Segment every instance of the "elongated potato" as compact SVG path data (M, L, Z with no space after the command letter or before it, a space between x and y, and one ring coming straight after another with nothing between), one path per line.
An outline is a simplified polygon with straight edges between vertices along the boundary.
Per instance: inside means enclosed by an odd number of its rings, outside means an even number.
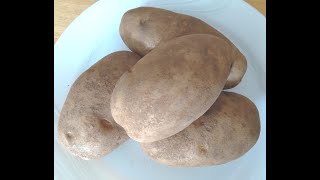
M228 42L232 47L232 58L234 61L233 67L225 85L224 89L228 89L236 86L242 80L247 68L247 62L245 57L232 42L217 30L201 20L197 18L190 16L169 11L164 9L149 7L140 7L127 11L123 16L121 22L119 31L122 38L126 45L133 51L143 56L148 53L162 42L165 42L179 36L194 34L209 34L217 36Z
M257 141L260 133L260 124L259 113L255 105L247 98L239 94L228 92L222 92L218 99L208 111L202 116L185 129L178 133L166 139L150 143L141 143L144 152L154 160L161 163L171 166L180 166L184 167L189 166L207 166L223 164L238 158L243 155L251 149Z
M114 120L125 129L128 135L133 139L140 142L151 142L163 139L175 134L185 128L207 111L217 98L222 90L230 71L232 63L230 56L231 46L223 40L215 36L203 34L191 34L193 35L182 36L161 44L141 59L130 71L123 74L116 85L111 98L111 110Z
M86 160L99 158L109 153L128 139L128 137L123 128L115 123L111 114L110 107L110 102L111 94L116 83L120 76L134 65L140 58L137 54L125 51L119 51L111 54L103 58L86 71L75 81L70 90L61 112L58 127L58 140L62 146L74 155Z

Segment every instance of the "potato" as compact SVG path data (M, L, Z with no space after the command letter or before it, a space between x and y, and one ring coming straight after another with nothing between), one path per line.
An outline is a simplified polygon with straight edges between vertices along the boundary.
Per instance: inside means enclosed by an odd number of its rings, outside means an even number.
M224 89L230 89L234 87L240 83L246 71L247 67L247 61L244 59L235 59L235 60L232 65L231 71L228 77L225 86L224 84Z
M150 7L140 7L127 11L123 16L120 25L120 35L127 46L133 51L143 56L148 53L162 42L165 42L179 36L194 34L211 34L219 37L225 40L233 47L232 52L232 56L234 61L233 68L225 86L224 89L228 89L236 86L241 80L246 72L247 66L246 58L231 41L218 31L203 21L194 17L162 9Z
M62 146L74 155L86 160L99 158L109 153L128 139L128 137L123 128L115 123L111 114L110 103L111 94L116 83L120 76L137 62L140 58L138 55L132 52L123 51L113 53L105 57L99 61L82 74L73 84L69 92L61 112L58 127L58 140Z
M207 111L215 101L222 90L230 71L232 63L230 56L231 46L223 40L215 36L204 34L193 34L191 35L182 36L161 44L141 59L130 71L123 74L116 85L111 98L111 110L114 120L125 129L129 137L139 142L151 142L161 140L177 133L185 128Z
M218 99L208 111L202 116L185 129L177 134L166 139L150 143L141 143L141 146L146 154L156 161L171 166L187 167L196 166L207 166L223 164L236 159L243 155L253 147L257 141L260 133L260 124L259 113L254 103L244 96L230 92L222 92Z

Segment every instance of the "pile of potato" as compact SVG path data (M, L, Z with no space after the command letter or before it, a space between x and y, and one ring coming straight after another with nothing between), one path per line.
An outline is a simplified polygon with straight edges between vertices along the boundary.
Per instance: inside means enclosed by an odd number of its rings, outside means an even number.
M126 51L115 52L106 56L87 70L75 81L70 90L61 112L58 127L58 141L72 154L86 160L100 158L109 153L130 138L140 143L142 148L147 155L154 160L167 165L184 167L189 166L206 166L222 164L238 158L250 150L257 141L260 133L260 124L259 113L254 103L240 94L223 91L234 87L239 84L246 71L247 65L245 57L232 42L214 28L197 18L157 8L145 7L141 7L127 11L123 16L120 25L120 34L123 40L132 52Z

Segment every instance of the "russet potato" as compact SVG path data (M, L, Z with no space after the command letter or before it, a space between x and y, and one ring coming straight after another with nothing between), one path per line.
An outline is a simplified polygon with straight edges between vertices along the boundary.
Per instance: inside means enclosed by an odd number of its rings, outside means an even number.
M223 164L239 158L251 149L258 140L260 132L260 122L259 113L254 103L244 96L230 92L222 92L217 100L209 110L202 116L185 129L178 133L168 138L158 141L150 143L140 143L144 151L149 157L158 162L171 166L187 167L198 166L209 166Z
M231 54L234 62L233 67L225 85L224 89L229 89L235 87L242 80L247 68L247 62L245 57L231 41L220 32L203 21L197 18L187 15L177 13L163 9L151 7L140 7L127 11L123 16L120 25L119 31L122 38L128 48L142 56L144 56L161 43L177 37L192 34L209 34L217 36L223 39L232 46L232 50Z
M114 120L125 129L129 137L139 142L151 142L161 140L177 133L185 128L202 115L210 108L217 98L222 90L229 74L232 63L230 55L232 47L223 40L215 36L204 34L193 34L176 38L161 44L145 56L127 72L122 75L116 85L111 98L111 110Z
M115 123L111 114L110 103L111 94L116 83L122 74L131 68L141 57L132 52L121 51L110 54L99 61L82 74L73 84L69 92L60 114L58 126L58 142L72 154L86 160L91 159L97 159L109 153L129 138L122 127Z

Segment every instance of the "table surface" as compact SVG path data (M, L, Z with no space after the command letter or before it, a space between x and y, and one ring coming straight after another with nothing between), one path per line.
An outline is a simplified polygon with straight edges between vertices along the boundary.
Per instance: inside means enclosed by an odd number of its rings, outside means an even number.
M61 34L68 25L87 8L93 4L97 0L54 0L54 44L60 36ZM265 16L266 16L266 0L244 0L248 3L254 7Z

